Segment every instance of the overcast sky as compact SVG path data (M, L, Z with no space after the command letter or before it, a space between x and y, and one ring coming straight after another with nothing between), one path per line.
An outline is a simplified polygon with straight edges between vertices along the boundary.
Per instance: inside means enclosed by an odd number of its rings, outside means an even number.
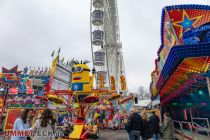
M58 50L61 45L62 48L61 55L65 57L65 60L73 58L81 60L92 60L91 56L90 33L90 0L0 0L0 65L9 68L18 64L22 68L29 65L33 67L51 66L51 54L54 49ZM157 51L160 45L160 27L161 11L164 6L179 4L201 4L210 5L210 0L118 0L118 9L119 15L120 33L123 49L124 60L128 86L129 90L136 91L139 85L149 88L151 79L150 75L155 66L154 61L157 57Z

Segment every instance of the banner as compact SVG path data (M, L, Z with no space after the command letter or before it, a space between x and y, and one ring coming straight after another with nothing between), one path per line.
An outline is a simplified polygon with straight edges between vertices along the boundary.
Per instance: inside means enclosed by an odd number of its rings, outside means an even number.
M1 109L4 105L4 98L0 97L0 107Z
M126 90L126 81L124 75L120 75L120 78L121 90L124 91Z
M104 87L104 77L101 73L99 76L99 89L103 89Z
M111 76L110 79L111 86L111 90L116 90L115 81L115 80L114 76Z
M64 110L59 110L59 113L56 114L57 120L57 126L60 127L58 126L63 126L66 124L64 123L69 123L68 119L69 121L72 116L72 114L70 114L66 111L68 110L62 109Z
M49 91L50 91L52 84L54 76L56 69L57 64L59 60L59 56L58 56L53 60L52 64L52 67L50 71L50 78L49 85L49 89L46 90Z
M8 109L7 111L4 127L4 131L7 130L12 130L13 128L14 123L17 118L18 118L21 111L21 109Z

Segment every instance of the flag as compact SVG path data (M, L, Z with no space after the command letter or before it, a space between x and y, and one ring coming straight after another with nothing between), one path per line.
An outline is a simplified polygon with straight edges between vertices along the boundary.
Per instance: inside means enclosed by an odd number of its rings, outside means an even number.
M37 76L41 77L43 75L43 71L39 71L37 75Z
M31 77L34 73L34 70L30 70L29 74Z
M54 51L55 53L54 49L51 55L51 57L54 57Z
M61 61L63 64L64 60L64 56Z
M58 54L60 54L61 48L61 46L58 51Z
M71 66L74 62L74 58L72 58L69 62L69 66Z
M37 76L39 72L40 71L35 70L35 71L34 75Z

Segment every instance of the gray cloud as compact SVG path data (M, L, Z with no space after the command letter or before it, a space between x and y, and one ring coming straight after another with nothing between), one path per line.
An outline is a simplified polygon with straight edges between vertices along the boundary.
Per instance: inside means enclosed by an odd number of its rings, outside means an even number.
M79 59L85 59L92 60L91 56L90 35L90 25L89 21L90 11L90 0L10 0L0 0L0 50L0 66L4 66L9 68L19 63L20 68L29 65L36 67L41 66L51 66L51 52L55 49L62 47L61 55L68 59L74 58ZM177 4L192 3L209 4L209 0L190 0L178 0L174 1L168 0L162 0L158 1L154 0L118 0L118 6L121 36L121 40L123 44L123 51L128 85L129 89L135 91L139 85L145 86L147 88L149 87L151 70L154 70L154 61L157 56L156 53L160 45L160 25L161 11L164 6Z

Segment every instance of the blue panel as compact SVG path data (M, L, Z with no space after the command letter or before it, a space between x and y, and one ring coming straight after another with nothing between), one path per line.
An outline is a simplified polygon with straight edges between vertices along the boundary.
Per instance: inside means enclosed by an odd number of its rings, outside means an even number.
M73 83L72 86L72 91L83 91L83 83Z

